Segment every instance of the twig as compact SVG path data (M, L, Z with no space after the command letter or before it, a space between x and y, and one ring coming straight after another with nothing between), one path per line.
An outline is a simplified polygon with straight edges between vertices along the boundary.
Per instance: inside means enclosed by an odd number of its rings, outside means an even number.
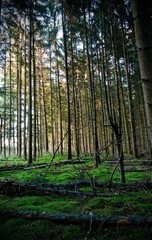
M55 152L54 153L50 163L44 174L45 175L46 175L49 169L50 168L53 161L56 155L56 154L60 147L63 142L63 141L67 135L68 134L68 130L62 139Z

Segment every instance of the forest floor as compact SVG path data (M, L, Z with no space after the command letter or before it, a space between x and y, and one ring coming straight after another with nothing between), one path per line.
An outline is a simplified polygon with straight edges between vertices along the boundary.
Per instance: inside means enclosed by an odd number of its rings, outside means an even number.
M152 166L150 161L145 159L133 159L131 156L125 155L126 184L120 184L119 175L120 175L119 168L114 172L117 163L116 159L108 158L101 156L101 163L98 168L94 168L94 164L92 159L89 155L84 157L80 161L74 160L70 162L66 160L66 156L57 155L51 162L52 156L49 154L45 154L30 166L26 165L26 161L13 157L1 158L0 161L0 239L11 240L79 240L132 240L136 239L141 240L152 240Z

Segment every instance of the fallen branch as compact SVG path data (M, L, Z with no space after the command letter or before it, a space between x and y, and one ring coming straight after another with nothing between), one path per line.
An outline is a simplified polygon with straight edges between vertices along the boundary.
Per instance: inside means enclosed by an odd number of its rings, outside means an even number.
M0 188L0 193L4 195L17 195L26 191L33 191L36 193L42 193L47 195L50 194L66 195L79 196L97 197L110 197L113 195L109 194L105 194L97 193L96 191L92 192L86 192L74 190L72 191L65 189L52 188L47 186L43 186L39 184L21 183L5 182L7 183L3 183Z
M62 139L55 152L54 153L50 163L47 168L45 172L45 176L46 175L48 171L51 166L51 164L52 164L57 152L58 152L59 149L61 145L66 137L68 133L68 130Z
M74 188L75 189L84 186L88 187L92 187L92 182L91 182L88 180L80 180L80 181L63 184L57 183L59 184L49 183L44 183L40 184L21 182L14 182L8 181L4 182L0 182L0 190L2 186L4 187L8 187L12 186L14 188L15 186L19 188L22 187L29 188L27 187L32 187L36 189L38 187L44 188L42 187L61 189L70 189ZM103 182L99 182L93 181L93 184L95 188L110 188L123 189L136 187L144 187L148 189L152 189L152 181L141 182L129 183L119 183Z
M6 167L7 166L1 167L0 166L0 171L5 171L20 170L28 170L38 168L44 168L49 165L48 163L44 164L43 164L37 163L39 164L27 165L22 165L24 164L20 165L14 165Z
M16 165L15 167L15 165L7 167L0 167L0 172L3 171L21 170L30 170L35 169L44 168L50 165L49 163L45 163L47 164L42 164L26 165ZM91 160L64 160L59 162L53 163L52 164L53 166L57 166L69 164L84 164L90 161Z
M151 167L147 168L137 169L132 169L130 168L129 170L129 168L124 171L127 172L140 172L151 171L152 169Z
M58 214L42 212L26 211L3 210L0 210L1 219L4 218L23 218L29 220L40 220L40 219L44 220L48 220L52 221L56 223L69 224L90 224L90 220L92 223L92 225L98 225L98 224L115 226L116 225L122 225L141 226L147 226L151 227L152 225L152 217L132 216L102 216L104 215L99 216L91 214L84 214L86 215L80 214L72 214L62 213Z
M86 180L82 180L80 181L71 183L63 184L39 184L29 183L9 182L4 182L0 183L0 193L4 195L10 195L12 196L17 195L26 191L33 191L37 194L48 194L69 195L78 196L99 197L110 197L114 195L108 193L108 194L102 193L104 194L97 192L98 188L110 188L108 189L114 188L118 190L119 191L124 191L129 189L130 190L128 191L140 189L138 190L152 188L152 182L123 184L119 183L93 182L94 186L93 190L89 192L80 191L79 187L83 186L90 187L92 190L92 183L89 183L91 182ZM73 189L74 190L69 190L69 189Z

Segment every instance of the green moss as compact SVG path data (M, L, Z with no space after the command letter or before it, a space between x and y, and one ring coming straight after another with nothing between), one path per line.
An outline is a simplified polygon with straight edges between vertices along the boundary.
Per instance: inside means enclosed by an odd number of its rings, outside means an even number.
M61 240L73 240L80 239L80 240L84 239L87 233L85 229L84 228L80 226L68 225L61 225L63 224L58 225L54 224L49 221L38 220L36 221L27 221L20 219L11 219L1 223L0 234L1 239L10 240L41 240L39 239L46 240L56 240L60 239Z
M64 240L85 240L83 239L92 240L108 240L112 239L125 240L132 240L137 239L139 240L150 239L150 229L145 227L142 228L138 227L130 227L132 226L124 227L119 226L110 228L111 227L104 227L102 226L95 228L88 226L65 225L59 224L59 225L51 223L50 221L43 220L31 221L19 219L12 219L1 222L0 235L0 239L11 240L41 240L39 239L48 240L59 240L57 239Z
M5 199L1 197L0 200L0 209L25 210L49 212L55 212L53 213L64 212L62 213L67 212L67 213L74 212L79 212L80 210L79 206L77 204L77 200L76 202L75 198L71 198L62 196L63 197L52 195L50 196L45 197L43 196L31 196L19 197L7 199L7 202Z
M53 194L47 196L42 194L38 196L34 196L34 192L30 191L31 195L9 198L0 196L0 209L25 210L58 213L80 213L87 214L91 213L99 215L103 214L107 216L112 215L131 215L152 216L152 209L151 190L139 189L137 188L133 189L129 189L126 191L120 191L113 189L110 193L113 195L110 197L96 197L92 198L81 196L74 197L68 196L60 196ZM124 228L119 226L116 228L103 227L91 228L91 232L89 233L90 226L60 225L56 225L48 221L27 221L19 219L1 221L0 236L3 239L14 240L37 240L41 239L44 240L48 239L55 240L59 239L64 240L74 240L78 239L83 240L86 238L92 240L107 240L111 239L130 240L139 239L137 240L149 239L150 234L148 228L136 229L129 227ZM47 168L41 169L24 170L8 172L1 172L0 180L13 180L21 182L42 183L66 183L80 180L80 179L92 179L103 182L109 181L113 172L114 166L104 162L98 168L94 168L94 162L92 161L82 165L71 165L73 164L56 166L51 165L46 175L45 172ZM152 179L151 173L137 172L126 172L126 181L128 182L148 180ZM38 162L42 163L51 162L52 155L47 153L37 159ZM17 158L7 159L2 160L5 164L16 163L23 160ZM119 182L120 173L118 168L114 173L113 180L115 182ZM54 162L58 162L66 159L66 155L56 155ZM80 190L83 191L92 192L92 187L81 187ZM109 192L107 189L97 189L98 192ZM137 160L134 167L139 167Z

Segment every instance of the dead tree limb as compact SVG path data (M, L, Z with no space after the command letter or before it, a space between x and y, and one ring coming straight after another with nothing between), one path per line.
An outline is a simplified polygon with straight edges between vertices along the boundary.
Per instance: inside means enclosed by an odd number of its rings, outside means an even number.
M122 225L141 226L147 226L151 227L152 225L152 217L134 216L107 216L99 215L99 216L91 214L84 214L86 215L80 214L73 214L61 213L57 214L51 213L42 212L26 211L5 210L4 210L0 210L0 213L1 219L10 218L23 218L29 220L40 220L40 219L53 221L53 222L57 223L68 224L90 224L90 220L92 223L92 225L98 225L98 224L115 226L116 225Z
M46 175L49 169L50 168L53 161L56 155L56 154L64 140L68 133L68 130L62 139L55 152L54 153L50 163L47 168L45 172L45 176Z
M44 168L49 165L47 164L49 163L43 164L42 164L38 163L40 164L26 165L21 164L23 165L14 165L6 167L7 166L1 167L0 168L0 173L1 171L5 171L20 170L26 170L38 168Z
M27 191L34 191L35 194L44 194L46 195L51 194L64 195L79 196L96 197L110 197L113 195L109 194L105 194L94 192L86 192L74 190L70 190L58 188L51 188L51 187L34 184L26 183L19 184L13 183L6 183L8 182L4 183L3 184L0 188L0 193L4 195L4 194L7 195L15 196L21 193L23 193Z
M31 187L36 189L37 187L44 188L42 187L46 188L65 189L74 189L82 187L91 187L92 189L92 182L88 180L81 180L79 181L62 184L60 183L55 184L53 183L38 183L14 182L8 181L4 182L0 182L0 190L2 186L3 186L7 188L8 186L8 188L12 186L13 188L17 187L18 188L24 187L25 188ZM98 182L94 181L93 184L95 188L107 188L124 189L129 188L140 187L138 188L144 187L148 189L152 189L152 181L140 182L128 183L122 184L124 183L120 183L102 182Z
M110 183L102 183L94 182L94 186L95 190L88 192L82 191L80 189L81 186L86 186L91 188L91 191L92 189L92 183L86 180L76 182L67 184L43 184L25 183L7 182L3 182L0 186L0 193L4 195L8 195L12 196L26 193L27 195L27 191L31 191L35 193L36 194L43 194L47 195L49 194L66 195L77 196L98 197L112 197L113 195L109 193L101 193L97 190L100 188L110 188L108 189L114 188L118 191L124 191L129 189L130 190L128 191L140 189L138 190L152 188L152 182L148 182L140 184L124 184L114 183L116 184ZM73 189L71 190L68 189Z

